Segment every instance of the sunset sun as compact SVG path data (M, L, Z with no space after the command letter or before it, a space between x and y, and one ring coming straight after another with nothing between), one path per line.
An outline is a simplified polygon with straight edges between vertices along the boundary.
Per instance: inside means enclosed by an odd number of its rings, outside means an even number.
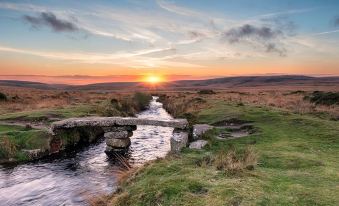
M154 84L156 84L164 81L163 77L162 77L158 75L147 75L144 79L143 81L147 83Z

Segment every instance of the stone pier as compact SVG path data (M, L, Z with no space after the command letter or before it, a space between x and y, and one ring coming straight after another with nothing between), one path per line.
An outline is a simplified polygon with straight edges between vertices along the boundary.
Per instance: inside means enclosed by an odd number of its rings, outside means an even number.
M104 131L105 131L104 135L106 143L106 148L105 152L107 153L118 152L124 152L131 145L131 141L130 138L133 134L133 131L136 130L136 126L124 126L122 127L115 127L105 128Z

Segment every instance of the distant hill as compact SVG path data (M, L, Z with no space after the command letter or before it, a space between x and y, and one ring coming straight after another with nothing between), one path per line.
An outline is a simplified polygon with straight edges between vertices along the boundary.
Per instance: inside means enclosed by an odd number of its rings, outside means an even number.
M281 75L279 76L251 76L229 77L219 78L203 80L185 80L174 82L173 86L181 88L186 87L200 88L202 87L216 88L220 88L245 87L268 86L291 85L330 85L334 84L339 86L339 77L315 77L295 75Z
M27 88L44 89L56 89L56 87L52 85L38 82L23 81L13 80L0 80L0 86L7 86L22 87Z
M70 85L70 89L75 90L129 90L139 88L143 87L142 86L142 84L138 82L110 82L108 83L98 83L85 85L71 86ZM146 89L145 87L144 89Z
M206 88L221 89L232 88L247 87L270 86L334 86L338 85L339 89L339 77L315 77L296 75L282 75L278 76L250 76L228 77L211 79L201 80L183 80L165 83L156 89L197 89ZM116 82L100 83L84 85L74 85L52 84L48 84L37 82L10 80L0 80L0 86L10 86L30 88L41 89L83 90L120 90L141 90L150 89L145 84L138 82Z

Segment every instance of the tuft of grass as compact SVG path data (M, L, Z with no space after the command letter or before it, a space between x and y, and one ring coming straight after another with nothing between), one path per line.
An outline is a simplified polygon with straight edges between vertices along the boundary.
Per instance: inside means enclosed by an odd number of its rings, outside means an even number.
M136 92L135 94L134 92L133 99L132 97L134 104L135 102L135 108L137 111L141 111L146 109L148 107L150 100L151 102L152 96L149 94L140 92Z
M117 104L112 104L111 102L113 101L105 101L98 105L96 109L96 113L100 115L101 116L122 116L122 111L121 113L118 109L117 110L118 106Z
M5 136L0 139L0 160L3 159L9 159L13 157L14 157L17 152L17 147L16 145L9 137Z
M149 103L152 98L152 96L148 94L139 92L135 92L132 96L125 96L119 99L115 98L113 98L109 100L104 101L100 104L97 106L97 110L96 111L99 115L104 116L134 116L139 112L146 109L148 107Z
M244 170L245 169L253 169L254 167L257 163L257 156L253 149L254 148L249 146L243 151L236 151L234 147L231 147L228 151L222 150L216 153L213 163L218 170L223 170L227 172L234 173L236 173Z
M212 90L208 89L205 89L203 90L198 91L198 94L215 94L217 93Z

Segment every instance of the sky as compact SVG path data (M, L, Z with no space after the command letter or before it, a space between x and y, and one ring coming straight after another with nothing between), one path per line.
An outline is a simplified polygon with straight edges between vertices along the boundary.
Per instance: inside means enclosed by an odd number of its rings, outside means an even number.
M200 0L184 1L165 0L81 1L46 0L42 1L0 1L0 79L14 79L55 83L84 84L98 82L121 81L140 81L144 76L151 75L160 76L167 80L190 79L202 79L226 76L288 74L299 74L317 76L339 76L339 0L333 0L222 0L204 1Z

